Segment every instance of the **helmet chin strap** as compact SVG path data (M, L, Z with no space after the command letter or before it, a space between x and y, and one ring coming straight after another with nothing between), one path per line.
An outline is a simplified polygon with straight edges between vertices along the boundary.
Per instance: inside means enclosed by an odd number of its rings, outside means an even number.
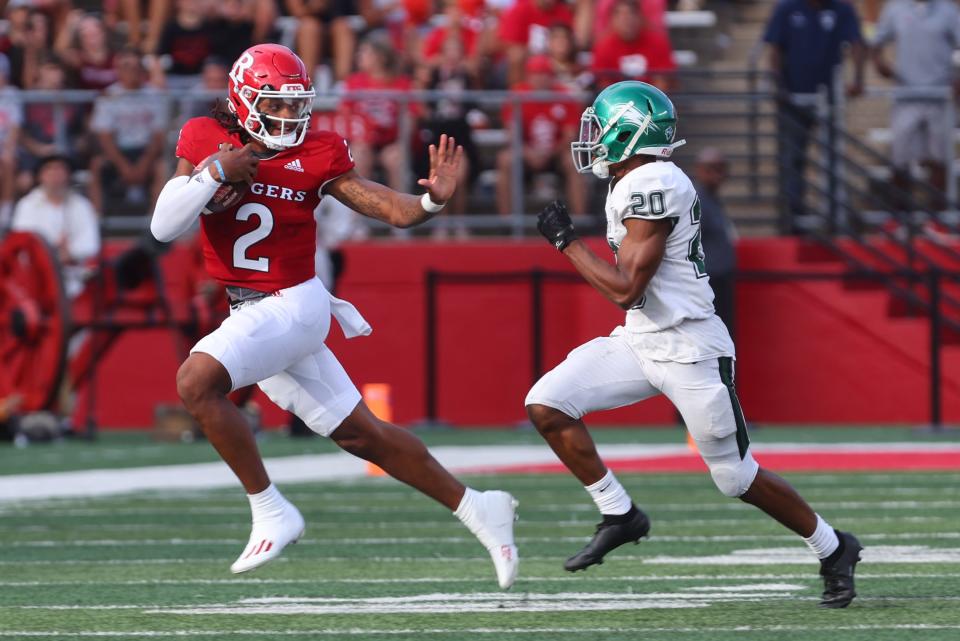
M591 166L591 170L595 177L601 179L605 179L609 178L609 167L610 163L604 160L599 160Z

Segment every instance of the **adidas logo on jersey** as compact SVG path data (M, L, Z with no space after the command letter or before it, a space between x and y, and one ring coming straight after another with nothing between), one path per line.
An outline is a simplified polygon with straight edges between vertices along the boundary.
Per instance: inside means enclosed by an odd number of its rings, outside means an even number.
M304 171L299 158L287 163L284 167L286 169L303 173Z

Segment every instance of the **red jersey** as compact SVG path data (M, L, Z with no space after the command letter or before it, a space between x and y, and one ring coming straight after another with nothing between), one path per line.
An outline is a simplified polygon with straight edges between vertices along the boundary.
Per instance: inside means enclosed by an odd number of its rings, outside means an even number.
M350 171L354 166L346 141L332 132L309 130L302 145L281 151L260 161L254 182L236 206L220 212L201 216L201 240L205 266L210 276L225 285L235 285L270 292L289 287L315 277L316 226L314 211L322 197L321 190L326 183ZM196 165L217 151L219 143L228 142L239 148L243 145L238 134L229 134L214 118L200 117L187 120L180 133L175 155Z
M627 77L648 81L651 73L673 71L676 67L672 55L672 49L668 36L662 32L647 30L640 33L634 41L625 41L613 32L597 42L594 48L592 67L601 87Z
M583 108L575 101L568 102L529 102L522 105L522 113L524 143L537 150L544 151L553 150L559 143L568 141L564 137L564 129L578 129ZM513 122L512 104L508 102L503 108L501 116L505 126L510 128ZM521 93L533 91L532 87L524 81L513 86L511 92ZM568 93L567 86L555 84L547 90Z
M500 38L507 43L526 46L532 53L542 53L546 51L549 28L555 24L563 24L572 27L573 23L573 14L569 6L562 0L558 0L552 8L544 10L531 0L518 0L515 4L500 15Z
M479 30L468 24L461 24L458 29L445 26L436 27L426 35L423 41L422 50L423 57L429 60L439 55L446 40L452 33L456 33L463 45L463 49L467 57L473 56L476 50L479 34Z

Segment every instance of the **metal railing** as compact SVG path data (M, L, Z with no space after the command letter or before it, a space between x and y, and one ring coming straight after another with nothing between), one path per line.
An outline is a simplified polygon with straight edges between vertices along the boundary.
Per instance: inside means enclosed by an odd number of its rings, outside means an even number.
M429 104L441 100L475 105L489 115L494 128L476 136L484 141L478 145L490 168L491 152L506 147L517 161L512 164L510 176L511 210L509 216L493 213L492 200L481 193L473 200L472 213L458 218L446 214L428 222L428 227L458 227L505 232L517 237L528 235L534 228L535 220L526 213L531 204L525 167L521 160L524 143L523 135L510 135L524 130L522 105L534 103L563 102L581 109L592 100L594 94L580 93L488 91L465 91L454 94L442 91L364 91L339 94L321 94L315 100L315 112L334 112L343 100L391 100L397 104L399 140L411 140L418 123L416 114L409 106ZM698 142L720 145L748 140L750 147L730 154L737 162L745 160L750 176L738 171L730 180L748 183L750 188L745 198L752 201L759 197L764 183L755 173L773 154L761 152L757 141L772 133L757 131L758 114L770 100L769 96L739 89L727 91L717 88L747 77L744 71L685 71L676 75L681 88L671 94L680 107L684 125L723 119L725 126L718 128L703 127L690 149ZM67 91L21 91L15 98L24 104L48 103L53 105L54 142L62 151L69 148L67 105L91 105L100 95L93 91L71 90ZM166 102L169 132L165 159L172 171L176 132L189 112L195 113L197 106L225 97L219 91L194 91L183 93L165 93L156 91L151 98ZM102 222L106 232L139 232L145 230L147 223L143 216L114 216L107 213ZM413 189L415 182L410 174L411 145L400 144L405 185ZM582 178L596 193L591 202L591 212L602 212L600 188L588 177ZM705 111L700 106L704 100L728 105L722 110ZM507 105L512 106L510 123L498 123L500 112ZM682 148L676 156L679 163L690 162L693 152ZM579 224L600 227L597 215L580 218ZM771 219L757 221L756 217L743 222L769 224ZM772 199L774 194L768 193L765 198Z
M525 271L483 272L450 272L430 270L425 273L424 376L425 424L443 425L444 421L439 411L440 359L438 340L440 323L439 289L444 283L460 286L493 285L511 283L527 284L529 288L530 321L527 328L530 351L527 356L532 386L546 371L544 360L544 283L551 282L588 285L578 273L533 269ZM960 271L945 271L937 269L926 271L907 270L889 271L855 269L840 273L805 271L741 270L735 274L738 283L767 283L773 285L800 282L875 283L883 286L894 280L927 288L929 304L924 309L929 327L928 354L928 427L937 432L944 428L942 351L945 335L950 329L945 321L942 307L944 282L960 283Z

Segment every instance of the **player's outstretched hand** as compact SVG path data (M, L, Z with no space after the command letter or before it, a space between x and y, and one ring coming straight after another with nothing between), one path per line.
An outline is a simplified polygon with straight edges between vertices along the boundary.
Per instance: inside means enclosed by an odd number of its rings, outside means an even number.
M220 150L215 156L220 162L226 178L225 182L231 183L240 182L252 183L256 174L259 160L255 154L251 142L238 149L229 143L224 143L220 146Z
M538 215L537 229L542 235L561 252L571 243L578 238L571 219L564 204L560 200L555 200L544 208Z
M464 153L463 147L458 145L453 137L441 134L438 146L431 144L429 148L430 170L428 178L418 180L418 185L426 188L433 203L442 204L449 200L455 192L457 180Z

